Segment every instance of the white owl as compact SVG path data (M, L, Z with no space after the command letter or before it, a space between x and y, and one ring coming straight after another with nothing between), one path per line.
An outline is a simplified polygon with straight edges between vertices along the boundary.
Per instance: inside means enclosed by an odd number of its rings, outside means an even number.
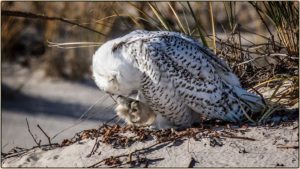
M123 101L119 102L118 114L129 123L135 124L134 120L130 117L138 118L138 126L150 121L146 118L154 118L151 123L159 128L176 127L189 127L196 119L197 114L213 119L218 119L235 122L242 121L245 112L260 112L265 106L260 97L248 92L241 87L238 78L234 75L226 64L200 43L192 38L182 34L174 32L160 31L142 31L138 30L130 33L124 36L107 42L100 47L93 56L93 75L96 83L99 88L104 91L111 94L122 96ZM129 104L124 104L126 98L135 100L137 105L140 104L134 115L131 113Z

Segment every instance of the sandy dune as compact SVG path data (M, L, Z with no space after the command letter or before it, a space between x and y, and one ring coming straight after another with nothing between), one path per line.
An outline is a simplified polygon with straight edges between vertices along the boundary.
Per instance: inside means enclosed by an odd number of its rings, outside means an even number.
M211 133L207 131L201 132L196 135L196 139L185 137L180 138L175 141L168 141L158 144L158 138L152 137L144 141L137 141L128 146L122 147L116 147L116 144L108 144L104 143L103 135L97 139L99 140L88 138L78 141L71 145L63 147L59 147L49 150L43 150L39 148L32 149L28 152L17 157L10 158L3 160L3 167L101 167L116 166L131 167L230 167L298 167L298 123L294 123L287 126L282 125L275 127L252 127L241 129L232 130L226 129L220 129L215 132ZM216 133L221 135L225 133L234 133L235 137L231 138L221 136L219 137L213 137ZM95 142L100 140L99 145L93 155L89 155L95 145ZM125 135L133 137L137 135L131 133L126 133ZM121 155L125 155L114 159L110 157L116 157Z
M21 152L8 155L2 154L2 167L86 167L91 166L104 159L106 161L94 166L98 167L107 166L142 167L146 166L151 167L268 167L298 167L298 120L288 124L275 125L275 127L259 127L239 128L232 130L221 128L207 135L207 131L198 132L200 139L185 137L158 144L158 139L150 135L148 139L141 141L136 141L129 146L118 148L112 143L101 142L103 135L98 138L99 146L92 156L88 156L95 145L95 137L88 137L77 141L70 145L61 147L52 147L36 148ZM46 137L35 125L39 124L44 130L51 137L63 129L75 123L83 113L103 95L91 81L85 82L71 82L44 78L42 72L36 71L20 92L12 92L28 77L29 71L4 66L2 84L2 137L2 152L6 153L15 146L29 149L36 145L28 132L25 118L29 120L31 131L37 138L42 140L42 144L48 144ZM106 109L114 103L108 97L105 101L101 101L90 111L89 116L94 120L86 120L56 137L52 142L61 144L64 139L70 139L78 132L88 129L96 129L105 121L115 116L112 108ZM219 135L230 132L237 138L217 137L213 135ZM134 137L134 133L124 133L125 138ZM126 154L121 158L106 159L112 156L116 156ZM156 146L148 148L151 144ZM131 163L125 163L131 159ZM115 164L116 160L120 162Z

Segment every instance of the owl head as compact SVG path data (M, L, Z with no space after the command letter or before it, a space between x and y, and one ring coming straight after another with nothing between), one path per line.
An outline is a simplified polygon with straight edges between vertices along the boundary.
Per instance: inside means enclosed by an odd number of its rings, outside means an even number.
M128 96L134 91L139 90L140 86L141 76L141 72L135 67L133 65L128 57L132 57L124 54L123 50L124 39L120 38L115 39L105 43L97 50L93 56L93 61L92 65L93 77L98 87L102 90L108 93L117 95Z

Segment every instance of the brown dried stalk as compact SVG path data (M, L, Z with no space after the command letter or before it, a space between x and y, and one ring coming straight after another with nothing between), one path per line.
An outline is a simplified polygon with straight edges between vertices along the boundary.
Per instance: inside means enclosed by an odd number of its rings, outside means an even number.
M150 146L139 149L136 150L130 153L118 155L119 156L114 156L107 158L104 159L90 166L88 166L88 168L92 168L96 167L100 164L104 162L109 160L110 159L117 159L117 160L121 157L126 157L131 156L136 153L148 150L148 149L152 149L151 148L163 143L169 143L172 141L168 141L164 142L158 142L151 145Z
M50 138L40 126L39 123L37 126L43 133L47 138L50 146L51 148L52 146Z
M34 141L37 145L39 147L41 147L40 143L41 145L41 141L40 139L38 143L35 137L34 137L30 129L29 124L27 118L26 119L26 120L28 131L32 137Z
M20 17L36 19L54 20L56 20L67 23L73 25L75 25L82 28L99 34L103 36L107 36L106 35L98 31L83 25L67 20L63 18L58 17L54 17L42 15L31 13L30 12L14 11L2 10L1 12L2 16L9 16Z

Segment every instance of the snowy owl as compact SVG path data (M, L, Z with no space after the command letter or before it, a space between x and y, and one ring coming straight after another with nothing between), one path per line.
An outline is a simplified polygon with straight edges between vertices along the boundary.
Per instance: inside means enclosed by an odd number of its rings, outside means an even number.
M180 33L164 31L148 31L136 30L122 37L106 42L97 50L93 56L93 63L92 67L94 80L99 88L107 93L122 96L117 109L118 115L130 124L136 124L139 126L146 125L150 122L159 128L178 127L189 127L196 120L197 114L210 119L219 119L234 122L238 122L242 120L245 113L253 113L261 111L265 106L259 96L248 92L242 88L237 77L224 62L196 40ZM135 104L132 108L131 102ZM131 109L136 106L133 112Z

